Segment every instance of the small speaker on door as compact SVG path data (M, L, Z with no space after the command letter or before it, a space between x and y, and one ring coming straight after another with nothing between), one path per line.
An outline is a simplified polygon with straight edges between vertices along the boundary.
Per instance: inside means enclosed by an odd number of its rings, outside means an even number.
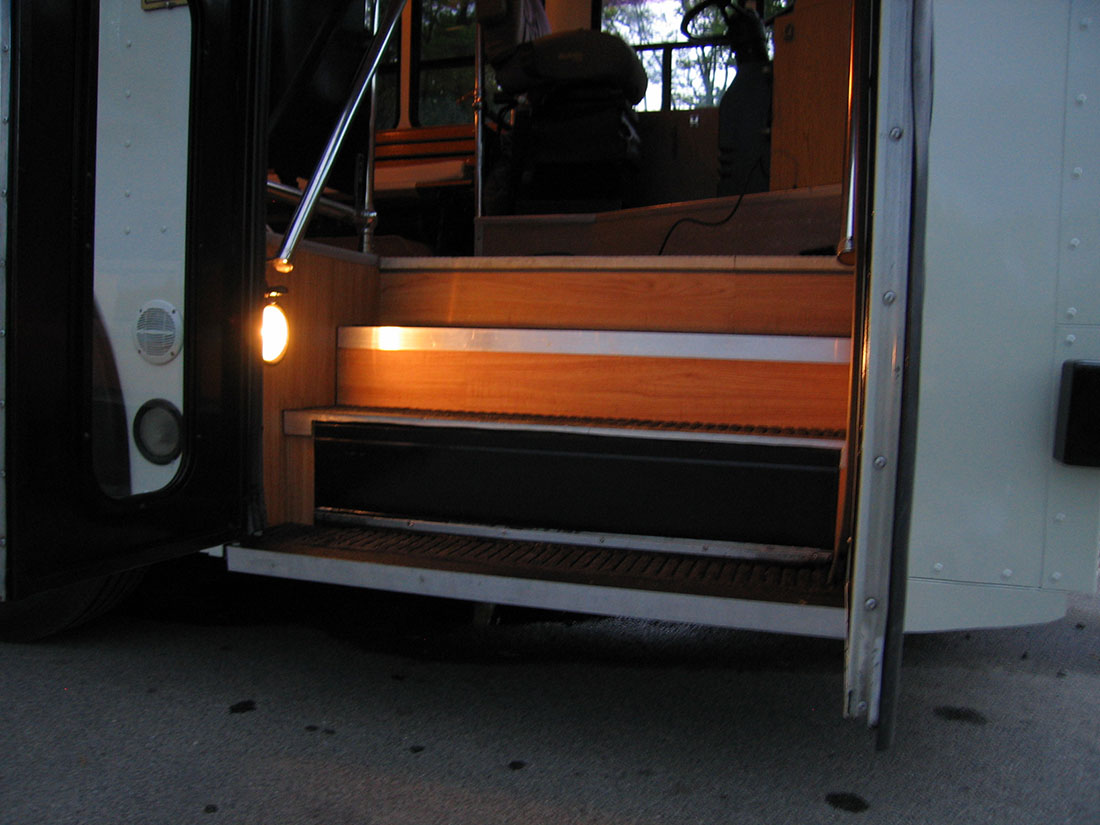
M182 319L178 310L169 302L157 299L149 301L141 307L134 329L134 343L140 355L150 363L160 365L170 362L178 355L181 347Z

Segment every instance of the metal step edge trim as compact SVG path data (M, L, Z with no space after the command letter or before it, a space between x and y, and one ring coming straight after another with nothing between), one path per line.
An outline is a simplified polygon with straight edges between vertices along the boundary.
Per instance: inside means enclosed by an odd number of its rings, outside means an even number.
M290 579L499 604L641 619L672 621L836 639L844 638L846 631L846 611L842 608L681 594L397 566L314 555L268 551L229 545L226 549L226 564L230 571Z
M829 563L833 558L830 552L816 548L693 539L685 538L604 533L572 532L533 528L523 528L388 517L370 513L320 507L314 511L317 521L329 525L371 527L420 532L547 543L576 546L670 553L700 557L721 558L800 565Z
M834 256L748 255L648 255L621 255L617 256L496 256L442 257L394 256L381 257L378 262L382 272L464 272L561 271L606 271L693 272L704 271L733 276L746 272L752 273L771 272L780 275L787 273L817 273L850 276L854 272L852 268L838 262ZM584 224L592 221L575 221Z
M841 461L843 467L845 443L843 439L802 436L761 435L683 430L555 424L548 422L496 421L460 418L441 418L428 415L416 416L400 413L359 412L352 408L339 409L328 407L290 410L283 411L283 434L293 436L312 436L312 422L329 423L399 424L406 426L520 431L525 432L556 432L566 434L614 437L749 444L764 446L810 447L842 451Z
M848 364L851 356L851 342L848 338L710 333L608 331L604 330L514 329L459 327L365 326L339 328L338 343L339 348L388 352L428 351L508 353L761 361Z

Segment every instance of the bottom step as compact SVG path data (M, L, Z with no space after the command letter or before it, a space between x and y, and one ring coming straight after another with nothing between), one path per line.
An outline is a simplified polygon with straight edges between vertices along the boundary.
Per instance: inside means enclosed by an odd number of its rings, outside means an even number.
M830 582L828 564L795 565L717 557L610 548L361 527L312 527L301 525L283 525L249 541L243 549L432 571L649 591L673 594L837 607L843 606L843 582ZM386 589L383 583L370 586Z
M271 531L250 547L226 546L226 564L231 571L437 597L599 615L680 622L839 639L847 634L842 585L829 583L826 566L801 567L625 550L610 550L543 543L408 533L393 530L318 528L290 525ZM765 601L769 598L783 598L791 601Z

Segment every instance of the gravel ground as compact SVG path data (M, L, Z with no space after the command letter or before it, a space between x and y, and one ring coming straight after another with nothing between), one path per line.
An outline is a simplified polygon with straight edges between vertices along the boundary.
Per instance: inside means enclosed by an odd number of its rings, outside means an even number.
M600 823L997 823L1100 823L1100 598L1075 596L1066 620L1037 627L908 637L897 743L888 753L876 752L867 728L841 719L843 645L832 641L650 622L596 619L521 611L499 612L499 623L474 624L466 605L211 573L204 559L159 572L122 610L87 628L35 645L0 645L0 823L167 823L411 823Z

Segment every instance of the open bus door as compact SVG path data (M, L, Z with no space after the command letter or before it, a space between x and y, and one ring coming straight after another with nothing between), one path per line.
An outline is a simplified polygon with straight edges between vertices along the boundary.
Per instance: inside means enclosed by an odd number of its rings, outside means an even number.
M40 0L2 4L4 229L4 402L0 415L5 434L0 591L7 614L60 593L82 601L103 600L127 570L228 540L248 527L252 489L249 446L256 441L249 390L258 342L252 330L260 296L256 271L262 261L262 152L257 150L263 7L259 1Z
M843 243L839 254L854 254L860 272L854 330L859 356L853 360L853 396L850 426L856 436L849 491L853 504L847 597L848 623L845 669L845 716L866 718L868 725L878 728L878 745L883 748L891 743L899 685L908 572L907 561L915 451L923 273L923 242L926 201L928 138L931 115L931 3L879 2L873 18L856 10L853 38L847 249Z

